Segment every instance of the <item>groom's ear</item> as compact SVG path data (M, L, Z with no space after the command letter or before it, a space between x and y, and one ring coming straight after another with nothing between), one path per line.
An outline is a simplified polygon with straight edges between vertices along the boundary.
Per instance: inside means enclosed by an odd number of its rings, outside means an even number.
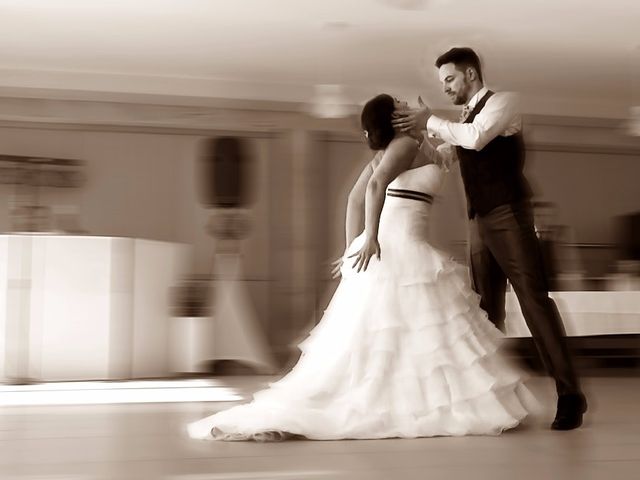
M466 72L467 76L471 81L478 79L478 75L476 69L470 66L466 68Z

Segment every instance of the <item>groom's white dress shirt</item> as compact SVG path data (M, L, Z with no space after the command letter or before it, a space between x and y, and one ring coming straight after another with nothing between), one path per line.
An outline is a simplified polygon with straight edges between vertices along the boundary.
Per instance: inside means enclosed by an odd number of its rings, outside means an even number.
M451 145L479 151L483 149L489 142L498 136L509 136L521 131L522 123L517 95L509 92L497 92L487 100L484 107L475 117L472 122L468 123L453 122L433 115L429 118L426 125L429 136L438 138ZM467 109L471 112L489 90L484 87L474 95L467 104Z
M522 119L517 95L509 92L495 92L487 101L484 107L470 123L453 122L433 115L428 118L426 127L429 137L436 138L445 142L436 148L427 141L423 142L421 151L434 162L442 165L448 169L457 158L454 146L477 150L481 150L492 140L500 135L506 137L516 134L522 130ZM471 113L480 100L485 96L488 91L487 87L482 87L463 108Z

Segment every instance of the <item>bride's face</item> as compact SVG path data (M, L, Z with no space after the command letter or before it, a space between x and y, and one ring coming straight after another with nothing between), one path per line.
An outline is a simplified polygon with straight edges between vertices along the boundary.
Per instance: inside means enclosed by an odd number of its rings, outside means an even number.
M442 65L439 69L439 78L442 84L444 93L448 95L454 105L464 105L469 100L468 95L471 89L471 84L464 72L456 68L455 64L451 63L447 63Z
M407 110L409 109L408 104L406 101L402 101L397 98L394 97L394 107L396 111L402 111Z

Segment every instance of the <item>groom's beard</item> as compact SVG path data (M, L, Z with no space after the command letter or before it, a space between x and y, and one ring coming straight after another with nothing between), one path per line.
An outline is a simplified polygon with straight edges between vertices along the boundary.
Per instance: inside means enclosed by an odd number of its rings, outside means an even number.
M456 93L453 97L453 104L456 105L465 105L468 101L469 100L468 95L469 88L466 88L464 91Z
M465 84L459 91L454 93L451 97L454 105L465 105L470 99L468 94L471 88L470 84Z

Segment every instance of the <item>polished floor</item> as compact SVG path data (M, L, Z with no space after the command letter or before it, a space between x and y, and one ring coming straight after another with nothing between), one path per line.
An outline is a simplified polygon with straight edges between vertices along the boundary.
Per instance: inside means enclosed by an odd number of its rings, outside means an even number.
M248 442L231 443L195 441L185 437L185 424L231 404L222 402L209 402L55 406L7 406L0 408L0 479L66 480L93 479L241 480L310 479L366 480L389 479L477 479L506 480L602 479L611 480L640 478L640 375L588 377L583 381L590 400L590 411L583 428L569 432L555 432L547 429L554 409L551 385L547 379L535 378L532 383L533 392L543 401L544 409L517 429L498 437L433 438L427 439L317 442L300 440L263 444ZM225 378L225 384L245 396L264 385L265 378Z

